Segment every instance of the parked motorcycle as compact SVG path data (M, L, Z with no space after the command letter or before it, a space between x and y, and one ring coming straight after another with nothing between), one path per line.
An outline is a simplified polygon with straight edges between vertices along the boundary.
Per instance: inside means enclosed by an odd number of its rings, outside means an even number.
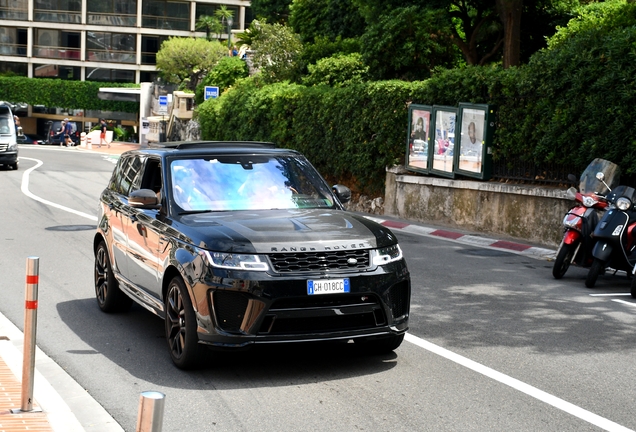
M591 235L608 204L605 195L609 192L611 187L615 186L619 183L620 169L617 165L609 161L597 158L592 161L580 177L578 190L573 187L568 189L566 196L576 201L575 206L570 209L563 219L564 231L564 236L557 252L552 271L554 279L559 279L563 277L571 264L582 267L590 267L593 262L592 250L595 241ZM602 173L607 182L603 182L596 178L597 173ZM575 181L574 175L571 180Z
M596 240L592 253L594 260L589 270L585 283L588 288L594 287L599 274L607 268L626 271L628 275L632 275L636 264L636 207L636 189L622 185L613 189L607 196L610 206L595 229L593 235ZM603 181L603 173L598 172L597 177Z

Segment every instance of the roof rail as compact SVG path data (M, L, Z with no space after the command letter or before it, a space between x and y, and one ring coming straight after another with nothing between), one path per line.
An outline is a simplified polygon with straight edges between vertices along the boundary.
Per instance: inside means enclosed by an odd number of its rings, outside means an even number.
M225 147L256 148L265 148L272 149L276 148L275 144L271 142L247 141L190 141L186 142L173 142L149 143L149 147L154 148L163 148L186 149L206 148Z

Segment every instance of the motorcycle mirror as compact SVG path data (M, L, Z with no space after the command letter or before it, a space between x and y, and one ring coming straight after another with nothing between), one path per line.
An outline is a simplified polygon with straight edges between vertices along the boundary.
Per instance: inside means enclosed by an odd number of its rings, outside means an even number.
M597 172L596 177L598 180L603 181L604 179L604 173L602 172Z
M568 174L568 180L573 183L576 183L577 180L575 175L573 174Z
M576 192L577 192L576 188L572 187L570 187L566 192L566 198L574 200L575 198L576 200Z

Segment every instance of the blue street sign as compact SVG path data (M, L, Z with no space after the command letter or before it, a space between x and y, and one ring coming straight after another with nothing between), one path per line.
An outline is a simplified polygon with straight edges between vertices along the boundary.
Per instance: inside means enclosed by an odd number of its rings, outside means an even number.
M158 100L159 104L159 113L165 114L166 112L167 114L168 98L166 95L162 95L164 96L159 96Z
M207 100L211 98L217 98L219 94L219 87L215 86L205 86L205 89L204 100Z

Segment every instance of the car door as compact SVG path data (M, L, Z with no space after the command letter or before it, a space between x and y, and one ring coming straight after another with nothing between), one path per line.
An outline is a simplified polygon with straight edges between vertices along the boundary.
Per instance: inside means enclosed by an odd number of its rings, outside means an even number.
M131 282L136 286L160 300L161 296L160 277L162 265L159 256L159 239L163 224L159 219L159 210L135 208L129 206L129 212L127 217L126 230L128 244L127 255L128 274ZM161 166L159 158L147 158L143 163L143 168L140 174L140 180L138 189L150 189L161 196Z

